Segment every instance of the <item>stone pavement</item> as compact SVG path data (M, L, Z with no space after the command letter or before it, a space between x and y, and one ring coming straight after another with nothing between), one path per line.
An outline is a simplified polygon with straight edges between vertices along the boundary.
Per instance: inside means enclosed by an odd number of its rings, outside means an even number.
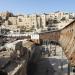
M52 56L52 54L49 58L46 54L46 56L42 58L41 59L38 63L37 65L37 69L35 75L67 75L68 70L67 59L65 55L63 53L63 57L62 54L62 49L58 46L56 47L57 49L56 48L57 52L56 50L57 55L56 56ZM63 65L62 66L62 64L63 64Z
M47 58L43 58L39 61L41 62L38 62L37 66L37 70L35 74L36 75L54 75L55 71L50 63L49 59Z
M67 72L68 74L68 62L66 56L65 56L63 52L62 54L62 48L58 46L56 48L56 56L51 55L51 56L48 57L48 55L43 56L37 64L35 69L34 67L33 69L33 65L32 67L34 74L35 75L68 75ZM71 71L71 74L70 75L74 75ZM32 75L33 75L33 74L32 73Z

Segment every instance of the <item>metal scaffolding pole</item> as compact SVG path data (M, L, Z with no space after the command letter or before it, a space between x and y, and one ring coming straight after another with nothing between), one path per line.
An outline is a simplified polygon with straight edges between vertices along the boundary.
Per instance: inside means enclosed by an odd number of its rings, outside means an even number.
M55 54L54 54L56 57L56 42L55 45Z
M66 75L70 75L70 62L68 62L68 74Z
M51 44L49 40L49 45L50 45L49 49L49 53L48 56L52 55L51 54Z

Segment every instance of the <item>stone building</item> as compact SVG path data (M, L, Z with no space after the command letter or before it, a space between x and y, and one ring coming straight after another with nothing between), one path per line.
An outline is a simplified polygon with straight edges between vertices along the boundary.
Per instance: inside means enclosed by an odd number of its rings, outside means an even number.
M46 27L46 14L42 14L40 15L41 19L41 27L44 28Z
M41 32L43 30L47 30L47 21L50 19L59 21L58 22L57 24L52 24L57 26L53 26L52 25L53 28L52 28L50 29L56 29L57 28L60 22L60 26L61 25L61 23L65 21L69 21L70 17L74 17L75 16L74 12L73 14L71 13L66 13L57 11L57 12L46 14L47 13L39 14L33 14L29 15L31 14L23 15L15 15L15 16L11 13L10 12L6 12L0 13L0 17L1 16L3 20L2 19L3 25L7 25L5 26L10 25L11 25L11 27L15 25L16 27L17 29L17 27L21 28L22 27L23 28L24 26L25 31L37 31L41 29ZM65 25L64 23L63 26ZM54 27L57 27L55 28Z

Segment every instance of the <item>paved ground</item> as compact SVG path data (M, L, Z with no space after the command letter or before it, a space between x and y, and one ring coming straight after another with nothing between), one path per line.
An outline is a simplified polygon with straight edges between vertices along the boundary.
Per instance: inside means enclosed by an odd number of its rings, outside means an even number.
M29 75L68 75L67 73L68 71L68 64L66 56L65 57L64 52L62 57L62 50L58 45L56 48L57 52L56 50L57 55L55 56L51 55L49 58L47 55L41 58L39 62L37 64L33 65L32 66L31 70L32 68L32 72L35 72ZM71 74L70 75L74 75L71 71ZM33 66L34 66L34 67L33 68Z
M49 58L42 58L40 61L39 63L38 61L37 68L35 75L54 75L55 71L50 63Z
M57 55L55 56L51 55L50 57L47 57L47 54L45 57L41 58L42 59L38 62L36 71L35 75L67 75L68 70L67 59L65 55L63 53L63 57L62 54L62 50L58 45L56 48L57 52L56 50Z

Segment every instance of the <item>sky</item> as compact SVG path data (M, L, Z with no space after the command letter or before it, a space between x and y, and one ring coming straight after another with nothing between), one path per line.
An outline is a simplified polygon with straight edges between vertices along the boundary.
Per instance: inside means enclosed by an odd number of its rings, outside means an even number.
M25 14L34 13L46 13L58 11L71 12L75 12L75 0L0 0L0 12L5 11L9 11L15 13L27 13Z

